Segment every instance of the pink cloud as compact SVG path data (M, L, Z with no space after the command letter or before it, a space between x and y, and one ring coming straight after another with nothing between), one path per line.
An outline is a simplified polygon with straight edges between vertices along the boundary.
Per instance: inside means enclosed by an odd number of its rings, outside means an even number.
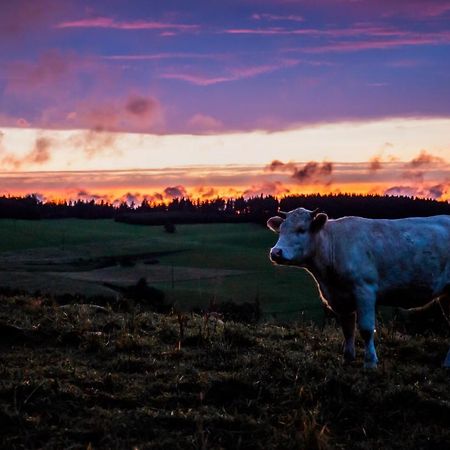
M417 168L422 166L426 166L434 164L446 163L444 159L438 156L434 155L430 153L425 150L421 150L421 152L407 164L413 168Z
M437 184L424 186L399 185L388 188L384 191L384 195L402 196L415 197L426 198L430 198L436 200L440 200L449 193L450 187L450 183L446 182Z
M233 81L236 80L236 77L209 77L205 75L200 75L184 73L172 73L163 73L160 78L177 80L189 82L189 83L201 86L207 86L225 82Z
M376 171L381 169L382 167L382 160L381 155L376 155L369 160L369 171L372 172L376 172Z
M9 93L26 89L33 89L50 84L54 84L69 74L71 68L75 66L80 61L72 54L64 54L56 50L52 50L46 52L39 56L35 62L21 61L17 61L10 64L7 71L7 79L8 81L6 91Z
M203 114L198 113L193 116L189 119L188 124L189 130L194 131L215 131L219 130L223 127L223 123L217 119L211 116Z
M150 97L146 97L137 95L133 95L128 98L126 102L125 107L126 112L130 114L136 118L143 118L141 119L151 118L154 113L158 107L158 102L154 99Z
M35 164L42 164L50 160L51 157L50 152L51 140L45 137L41 137L36 140L34 147L27 157L28 162Z
M72 28L101 28L108 29L131 30L150 30L165 31L170 30L180 32L195 31L199 29L199 25L189 24L180 24L152 21L141 20L133 21L117 21L109 17L99 17L95 18L88 18L71 21L60 22L54 27L59 29Z
M300 22L304 22L305 19L301 16L297 15L280 15L265 13L256 13L251 16L252 19L257 20L279 21L287 21Z
M30 126L30 124L27 120L23 118L18 118L16 122L16 125L21 128L26 128Z
M7 67L6 86L4 92L10 99L25 104L32 104L37 100L44 100L48 106L40 109L40 116L33 119L33 126L52 128L85 128L95 132L128 131L147 132L156 130L155 126L162 126L163 118L161 105L152 95L136 93L130 87L121 99L111 95L111 91L123 92L124 83L120 71L111 70L111 66L100 59L78 55L72 52L64 53L52 49L40 55L35 62L15 61ZM1 115L0 123L13 124L13 126L29 126L28 119L8 118Z
M161 78L179 80L189 82L189 83L201 86L205 86L251 78L283 69L295 66L299 64L299 60L290 59L288 60L284 60L277 63L257 66L241 67L236 67L229 69L227 75L219 76L209 76L201 74L182 73L182 72L165 73L161 75Z
M282 28L276 27L271 28L263 28L259 29L247 28L233 28L225 30L225 33L230 34L238 34L261 35L274 35L291 34L289 31Z
M282 27L248 28L233 28L224 30L225 34L248 35L274 36L278 35L303 36L314 38L330 38L338 41L309 47L302 47L294 50L312 53L341 52L348 52L364 50L392 48L406 46L434 45L450 43L450 31L427 32L419 33L396 29L391 27L369 26L356 26L348 28L330 29L302 28L297 28L293 29ZM343 38L361 38L358 40L349 40L339 41Z
M253 28L231 28L224 30L224 33L229 34L284 35L294 35L314 37L344 38L347 37L360 37L368 38L382 37L418 39L422 38L427 41L431 39L435 42L446 42L449 38L449 32L445 31L417 33L412 32L387 26L383 27L370 25L356 25L346 28L330 28L326 29L312 28L297 28L275 27Z
M309 7L314 4L315 9L320 11L329 12L335 16L341 14L344 8L344 14L351 16L378 17L383 17L400 16L403 18L415 18L424 20L431 19L438 19L447 14L450 10L450 6L447 0L378 0L374 1L352 0L348 1L326 0L246 0L259 5L263 3L273 6L275 4L285 7L290 5L298 7L299 5Z
M450 4L447 2L436 3L430 2L425 3L425 4L421 2L420 5L424 12L426 16L431 17L436 17L444 15L450 12Z
M148 61L170 59L222 59L223 54L215 53L196 53L188 52L184 53L178 52L168 52L166 53L142 54L121 55L117 55L103 56L103 59L107 60L128 61Z
M409 38L386 40L353 41L341 42L302 49L304 52L320 54L320 53L337 52L355 52L364 50L379 49L387 49L408 46L436 45L444 43L450 43L450 33L443 33L438 36L434 35L427 36L426 34Z
M73 97L75 93L83 89L83 95L89 94L85 86L87 80L91 81L88 89L100 91L110 86L117 74L101 60L86 56L82 56L74 52L62 52L58 50L48 50L38 56L35 61L16 60L6 65L6 83L4 94L15 97L16 102L18 97L21 102L29 103L37 98L42 98L53 105L58 111L58 116L61 117L61 111Z
M447 14L450 10L450 4L445 0L428 0L425 2L421 0L395 1L387 0L378 0L374 6L380 9L381 14L385 17L398 16L420 19L437 19Z
M82 128L87 129L72 137L71 143L84 150L87 156L91 157L99 153L110 152L115 152L114 146L117 137L116 132L121 131L134 131L147 132L154 131L156 125L160 124L162 120L162 113L160 103L153 97L134 94L120 101L101 102L94 100L84 101L77 106L76 111L72 111L67 117L71 128Z
M357 26L346 28L332 28L328 29L308 28L296 28L276 27L254 28L236 28L226 29L224 32L228 34L244 34L267 35L298 35L314 37L329 37L333 38L365 36L403 36L409 33L408 32L388 27L369 26Z
M253 185L244 191L243 194L244 197L252 197L257 196L263 194L268 195L272 195L277 196L285 194L289 194L290 190L279 181L272 182L268 181L259 184Z
M70 3L56 0L16 0L8 2L6 1L1 3L0 26L0 37L8 39L8 46L26 33L33 32L43 27L47 27L55 16L68 9Z
M129 194L136 196L140 194L139 201L145 198L159 200L169 200L174 195L188 196L192 198L209 197L216 195L237 197L244 194L249 195L269 194L282 195L288 190L292 193L317 191L322 192L330 192L329 165L320 163L316 166L298 162L293 163L295 170L304 170L310 177L302 183L292 177L294 170L265 172L263 166L204 166L141 170L114 170L55 172L14 172L10 166L2 168L9 173L0 175L0 191L10 193L14 195L32 192L40 192L49 197L62 197L76 199L80 192L88 196L99 196L108 195L111 200L117 199L119 203ZM406 162L386 162L381 169L371 174L369 170L370 162L362 163L334 163L332 170L333 182L333 192L363 192L414 195L445 199L450 199L449 165L439 164L436 170L429 171L424 182L401 179ZM164 187L170 187L165 194Z
M446 162L443 158L434 155L430 153L423 149L417 156L407 163L405 165L405 170L403 173L403 178L411 180L416 183L423 183L426 175L429 170L438 165L445 166Z

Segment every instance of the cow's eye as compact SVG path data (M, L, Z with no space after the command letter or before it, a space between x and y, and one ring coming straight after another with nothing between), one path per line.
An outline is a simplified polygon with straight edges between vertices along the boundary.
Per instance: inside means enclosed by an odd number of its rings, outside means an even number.
M297 231L296 229L297 233L303 234L304 233L305 233L306 230L304 228L300 227L298 229L297 227Z

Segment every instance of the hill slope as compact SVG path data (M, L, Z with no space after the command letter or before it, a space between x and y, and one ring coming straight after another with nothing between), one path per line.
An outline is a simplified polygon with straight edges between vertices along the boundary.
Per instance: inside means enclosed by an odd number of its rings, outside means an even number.
M249 326L193 316L162 315L134 310L123 312L84 305L57 306L45 297L0 297L0 448L133 448L310 448L450 448L450 396L447 371L439 367L447 349L446 339L434 336L408 337L386 328L378 331L378 348L382 363L377 371L364 371L361 366L362 349L358 348L358 363L343 367L339 354L341 341L340 332L331 326L322 330L306 324Z

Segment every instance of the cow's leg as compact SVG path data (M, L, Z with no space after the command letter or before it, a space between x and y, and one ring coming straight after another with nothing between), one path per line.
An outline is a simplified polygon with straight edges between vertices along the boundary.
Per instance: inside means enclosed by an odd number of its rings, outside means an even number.
M450 289L449 287L449 292L447 292L442 295L437 299L439 303L442 310L442 312L444 316L450 325Z
M349 363L355 359L355 329L356 315L357 314L353 313L348 315L341 315L340 318L341 325L343 332L345 341L344 342L344 360Z
M376 297L374 292L368 287L364 287L356 291L357 319L358 327L365 344L364 365L365 368L376 368L378 360L375 349L374 341L375 325L375 309Z
M450 327L450 288L449 288L446 293L438 298L438 301L442 310L442 312ZM443 363L443 367L450 368L450 348Z
M426 317L428 313L431 317L442 314L445 319L450 321L450 294L444 293L431 301L425 305L413 308L405 309L399 308L400 317L411 318L415 318Z

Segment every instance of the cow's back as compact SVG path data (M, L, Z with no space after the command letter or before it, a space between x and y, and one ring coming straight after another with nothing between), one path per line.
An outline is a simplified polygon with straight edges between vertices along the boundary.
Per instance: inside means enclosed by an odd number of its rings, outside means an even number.
M327 235L330 240L333 263L337 272L354 283L365 283L374 285L380 300L391 304L396 298L401 305L406 297L412 300L413 305L420 304L439 294L446 286L450 286L450 216L435 216L424 218L412 218L392 220L349 217L330 221L327 225Z

